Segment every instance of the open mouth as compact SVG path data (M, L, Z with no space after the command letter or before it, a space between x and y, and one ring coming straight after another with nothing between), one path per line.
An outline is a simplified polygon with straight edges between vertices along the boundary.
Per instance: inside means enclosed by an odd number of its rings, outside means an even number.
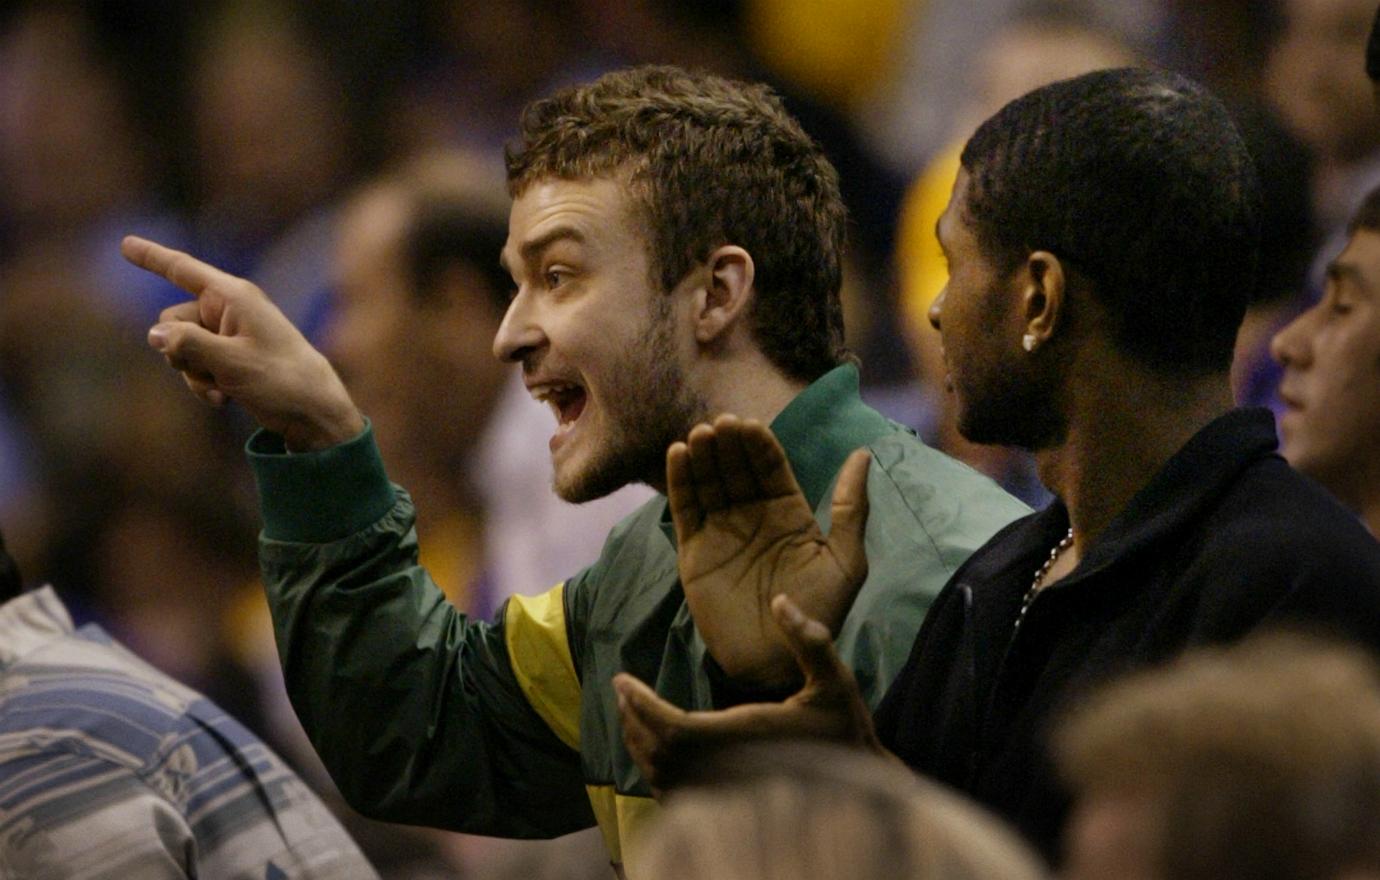
M583 411L587 398L586 390L578 384L548 386L539 396L539 399L548 404L552 409L561 428L567 428L577 420Z

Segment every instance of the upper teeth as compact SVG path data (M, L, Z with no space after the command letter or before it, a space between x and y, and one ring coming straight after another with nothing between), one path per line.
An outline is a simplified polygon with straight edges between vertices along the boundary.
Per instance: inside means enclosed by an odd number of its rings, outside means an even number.
M579 386L572 384L552 384L533 389L532 393L535 399L544 403L551 403L557 395L574 392L579 390Z

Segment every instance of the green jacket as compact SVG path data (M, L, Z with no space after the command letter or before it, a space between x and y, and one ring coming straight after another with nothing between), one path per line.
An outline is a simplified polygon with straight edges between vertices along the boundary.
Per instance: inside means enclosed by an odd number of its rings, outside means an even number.
M649 791L622 743L611 676L629 670L679 707L711 708L715 670L683 602L666 500L659 495L615 527L596 563L539 597L512 597L489 623L469 619L449 604L418 563L413 506L405 493L388 482L370 430L350 442L315 454L286 454L277 436L261 432L250 439L249 454L261 490L264 524L259 551L289 693L300 719L349 803L376 818L500 836L548 838L599 823L617 863L627 836L653 809ZM867 578L836 641L873 707L906 659L924 613L952 572L997 530L1028 510L988 479L921 443L913 434L861 403L855 367L832 370L804 391L772 423L806 496L827 529L833 480L850 450L866 445L875 459L868 475Z

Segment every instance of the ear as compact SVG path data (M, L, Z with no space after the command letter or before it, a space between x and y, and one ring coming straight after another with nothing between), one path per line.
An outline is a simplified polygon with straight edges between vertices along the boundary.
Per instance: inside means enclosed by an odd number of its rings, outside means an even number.
M699 343L708 344L720 338L744 318L754 295L755 266L751 256L744 248L734 245L725 245L713 250L705 264L708 276L696 305L694 319L696 338Z
M1049 341L1059 327L1066 299L1066 285L1067 279L1064 266L1060 259L1048 251L1033 251L1026 260L1021 297L1021 319L1023 323L1023 346L1028 351L1034 351Z

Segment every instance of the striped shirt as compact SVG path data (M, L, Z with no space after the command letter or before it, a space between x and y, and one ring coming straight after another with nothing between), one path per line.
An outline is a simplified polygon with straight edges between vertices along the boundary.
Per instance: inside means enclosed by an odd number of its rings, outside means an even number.
M49 587L0 604L0 877L4 880L114 878L194 878L274 880L281 878L377 878L374 871L331 814L296 775L256 737L204 697L152 668L93 625L75 631L69 613Z

